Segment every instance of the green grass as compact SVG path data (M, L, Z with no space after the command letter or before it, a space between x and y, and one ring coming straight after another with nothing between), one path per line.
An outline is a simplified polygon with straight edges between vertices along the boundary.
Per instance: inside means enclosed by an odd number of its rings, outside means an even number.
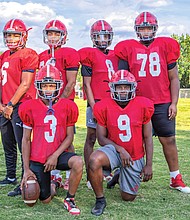
M81 215L77 217L72 216L64 210L62 201L66 194L66 192L59 188L58 194L49 205L45 205L41 204L40 201L32 208L25 206L20 196L13 198L7 196L7 192L14 188L10 186L0 187L0 219L4 220L15 219L34 219L47 220L54 219L58 220L69 219L84 219L88 220L93 219L101 219L99 220L114 219L124 220L131 219L157 219L162 220L177 219L183 219L185 220L190 218L190 195L186 195L176 191L169 189L169 173L167 165L163 155L161 147L156 137L154 139L154 150L153 169L154 173L153 180L146 183L142 183L136 201L128 203L121 200L118 185L115 189L111 190L106 189L106 185L104 182L105 195L107 199L107 206L103 215L99 217L92 216L90 212L95 200L93 192L87 189L86 184L86 176L84 171L83 177L76 196L76 201L81 210ZM190 172L189 165L190 161L189 157L190 153L190 137L189 133L190 127L190 99L180 99L178 107L177 126L177 140L180 168L180 170L186 183L190 186ZM85 114L86 104L84 101L77 99L76 101L79 107L80 115L79 119L76 125L77 131L74 144L75 144L76 151L79 155L83 155L83 147L85 140L86 129L85 126ZM0 146L0 179L3 179L5 175L5 161L2 146ZM20 162L18 162L18 177L21 170ZM98 144L94 147L97 148Z

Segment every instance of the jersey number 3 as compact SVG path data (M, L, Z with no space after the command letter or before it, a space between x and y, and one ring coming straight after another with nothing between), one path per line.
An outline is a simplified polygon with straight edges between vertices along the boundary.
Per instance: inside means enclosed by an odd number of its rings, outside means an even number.
M47 142L50 143L54 142L55 135L56 131L57 121L56 117L53 115L48 115L44 118L44 122L46 125L46 123L50 124L50 130L52 131L48 131L44 132L44 136Z

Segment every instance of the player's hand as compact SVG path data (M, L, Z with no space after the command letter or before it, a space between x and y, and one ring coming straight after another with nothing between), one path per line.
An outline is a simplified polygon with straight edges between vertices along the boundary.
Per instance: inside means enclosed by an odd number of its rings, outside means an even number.
M119 151L122 162L122 166L125 167L127 166L130 167L130 162L133 166L134 161L133 163L133 160L130 155L125 149L121 147L120 151Z
M168 114L169 120L172 120L176 117L177 113L177 108L176 104L171 104L169 107Z
M25 185L27 189L27 183L26 183L29 177L32 176L37 180L36 176L30 169L26 171L24 171L23 177L21 183L21 188L20 186L21 190L22 190L24 186Z
M10 120L11 118L11 116L13 112L13 107L9 106L6 106L3 111L4 112L2 112L4 117Z
M152 179L153 174L152 171L152 166L145 165L140 175L141 178L143 182L146 182Z
M0 114L3 113L5 106L5 104L4 106L1 102L0 105Z
M44 167L44 172L46 172L56 169L58 159L57 156L56 156L52 154L53 155L49 156L45 164L44 165L45 169Z

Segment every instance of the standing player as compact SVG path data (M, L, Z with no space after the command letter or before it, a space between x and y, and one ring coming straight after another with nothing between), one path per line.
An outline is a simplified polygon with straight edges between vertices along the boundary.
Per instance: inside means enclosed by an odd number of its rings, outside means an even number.
M77 74L79 65L79 56L76 50L72 48L66 47L62 47L65 43L66 45L67 35L67 29L66 27L61 21L57 20L50 20L46 25L44 30L43 31L43 35L44 43L48 45L49 49L39 54L40 64L40 68L46 64L48 62L57 67L62 74L63 78L63 88L61 97L66 98L67 98L74 101L75 93L74 86L75 88ZM54 170L56 171L52 171L52 179L53 179L60 182L62 179L60 173L61 172ZM70 171L66 171L66 179L63 186L65 190L68 190L69 184L69 179ZM70 152L74 152L74 145L73 147L72 143L69 149Z
M177 112L177 105L180 85L178 76L177 61L180 55L180 47L177 41L168 37L159 37L155 38L156 32L158 28L157 19L154 15L149 12L143 12L136 18L134 27L139 41L135 40L126 40L119 43L115 46L115 54L120 58L119 69L126 69L131 71L139 81L138 94L139 95L149 98L154 102L155 111L152 118L152 122L155 133L158 137L161 144L162 144L163 150L170 172L170 188L179 190L184 193L190 193L190 188L185 185L182 179L182 177L179 171L178 159L178 155L175 136L175 120Z
M18 114L18 109L21 103L29 99L35 98L36 92L34 85L35 73L38 66L38 56L36 52L30 48L26 48L26 42L28 37L28 33L29 29L27 29L23 21L18 19L12 19L5 24L3 31L4 42L8 49L0 56L1 78L1 87L0 108L2 113L0 118L1 130L1 135L5 156L6 166L7 172L5 180L0 181L0 185L17 184L16 172L17 154L17 143L21 154L21 144L23 133L22 122ZM10 196L15 196L21 194L20 185L12 191L7 194Z
M44 203L48 203L52 200L50 187L51 183L51 178L50 171L54 169L65 170L71 169L69 188L64 202L64 206L71 215L79 215L80 211L76 206L74 200L75 195L82 176L83 165L82 158L73 153L67 151L68 146L70 146L74 137L74 131L73 127L77 120L78 116L78 109L75 103L67 99L59 99L60 91L63 84L61 77L61 72L55 67L48 65L41 68L37 74L35 84L38 94L38 99L28 101L21 105L19 110L19 114L23 122L24 131L22 145L24 169L24 173L22 183L22 187L26 182L27 178L30 176L36 177L39 183L41 191L40 194L40 200Z
M106 97L110 96L108 82L112 75L118 68L118 58L114 55L114 51L107 49L112 43L113 35L113 30L110 24L103 20L97 20L91 27L90 35L93 43L93 48L89 47L83 48L79 50L80 59L81 59L82 68L81 70L83 78L84 89L87 100L86 123L87 128L87 132L85 144L84 149L84 156L87 173L88 173L88 165L89 158L93 150L94 145L96 140L96 122L93 115L93 108L95 103ZM91 187L88 181L88 174L87 175L87 185L90 189Z
M152 161L153 149L152 132L151 119L154 109L152 100L142 97L135 97L135 93L137 84L134 76L126 70L118 70L112 77L110 83L111 97L103 100L95 104L94 109L94 114L97 121L97 135L100 146L103 146L91 154L89 162L89 178L96 196L96 203L92 210L92 214L97 215L97 216L102 214L106 205L106 201L103 194L102 173L102 169L105 167L113 169L120 167L120 190L122 199L126 201L133 201L137 195L141 180L146 181L150 180L152 177ZM146 152L146 165L144 162L144 155Z

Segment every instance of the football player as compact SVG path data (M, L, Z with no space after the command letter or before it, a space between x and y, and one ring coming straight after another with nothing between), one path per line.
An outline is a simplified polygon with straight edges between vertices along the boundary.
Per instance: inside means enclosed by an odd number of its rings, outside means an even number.
M36 91L34 87L34 82L36 70L38 66L38 56L36 52L30 48L26 48L26 42L28 38L28 31L31 29L28 29L23 21L19 19L10 19L5 25L3 31L3 37L5 46L8 47L8 50L1 54L0 58L1 78L1 91L0 104L1 118L0 116L1 135L2 141L5 154L6 168L7 172L4 180L0 181L0 186L11 184L17 184L16 172L17 154L17 143L21 154L21 144L23 133L22 122L18 114L18 109L21 103L25 102L26 100L35 98L36 94ZM12 191L8 193L8 196L16 196L21 194L20 185Z
M83 48L78 51L80 56L80 61L82 66L81 71L83 78L83 85L87 101L86 120L87 131L85 144L84 147L84 156L87 173L88 173L88 161L90 156L93 151L94 145L96 141L96 121L93 115L93 110L94 104L102 99L110 96L108 84L108 81L118 68L118 59L115 55L113 50L108 49L112 42L113 36L113 30L110 24L104 20L98 20L91 26L90 35L91 39L93 43L93 48L89 47ZM88 180L88 174L87 175L87 184L88 188L91 188L90 184ZM110 178L110 172L106 175Z
M78 116L78 109L75 103L68 99L63 99L59 98L63 83L61 76L61 72L55 67L49 64L41 68L37 74L35 84L38 95L38 99L28 101L22 104L19 109L19 114L23 122L24 131L22 145L24 168L24 173L22 183L22 188L29 176L33 176L37 178L41 190L39 199L44 203L49 203L52 199L50 187L51 185L51 176L50 171L55 169L62 170L71 170L69 188L64 202L64 206L71 215L79 215L80 211L75 204L74 197L82 176L83 165L82 158L78 156L74 153L67 150L74 138L74 131L73 127L77 120Z
M61 71L63 78L63 86L61 94L61 97L70 99L74 101L75 93L74 86L75 88L77 74L79 65L79 56L76 50L72 48L68 47L62 47L66 44L67 38L67 29L65 25L61 21L57 20L50 20L46 25L43 31L43 37L44 43L48 45L50 49L48 49L43 52L39 54L40 64L40 68L46 64L46 63L50 63L55 66ZM59 171L55 170L56 171L52 171L52 179L55 181L62 182L62 177ZM66 171L66 178L64 184L61 183L65 190L68 190L69 186L69 179L70 171ZM74 152L74 148L73 143L69 148L69 152Z
M106 205L106 200L103 193L102 174L102 169L106 167L112 170L119 167L120 169L120 180L119 178L121 196L124 201L133 201L137 195L141 180L148 181L152 178L152 163L153 149L152 132L151 117L154 111L153 102L145 97L135 97L137 84L134 76L128 70L119 70L113 75L109 84L112 96L95 104L94 109L94 115L97 121L97 136L100 146L103 146L91 154L89 162L89 176L92 187L96 196L96 202L91 212L97 216L102 214ZM146 163L144 163L144 156L146 153Z
M155 135L157 135L163 148L164 155L168 164L170 175L170 188L179 190L184 193L190 193L190 188L186 186L179 171L178 156L175 134L175 120L177 112L177 105L179 94L179 90L180 86L179 81L177 65L177 61L180 55L180 47L178 43L175 39L168 37L155 37L158 27L157 18L149 12L142 12L136 17L134 28L137 36L139 40L125 40L118 43L115 47L115 54L120 58L119 69L126 69L131 71L139 81L138 92L137 94L151 99L154 103L155 111L152 117L152 122Z

